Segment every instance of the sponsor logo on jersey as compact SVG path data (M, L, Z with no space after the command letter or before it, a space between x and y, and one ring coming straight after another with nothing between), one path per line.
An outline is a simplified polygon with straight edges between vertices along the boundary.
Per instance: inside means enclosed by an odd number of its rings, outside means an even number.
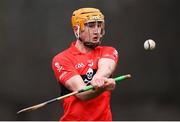
M92 62L89 64L88 65L89 67L93 67L94 63Z
M76 70L77 69L82 68L85 66L83 63L79 63L75 65Z
M65 69L61 66L60 65L58 62L54 62L56 63L54 64L58 72L59 72L63 69Z
M90 60L88 60L88 65L89 67L93 67L94 64L92 59Z
M96 71L91 68L88 68L88 69L85 75L82 76L82 77L84 81L84 83L87 83L91 82L92 79Z

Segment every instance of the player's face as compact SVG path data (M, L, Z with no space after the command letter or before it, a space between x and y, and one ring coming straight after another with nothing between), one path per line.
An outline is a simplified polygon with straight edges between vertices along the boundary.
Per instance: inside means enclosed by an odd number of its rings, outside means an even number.
M103 35L104 27L104 22L100 21L92 21L94 22L89 22L85 24L84 30L85 31L81 32L80 37L82 41L83 41L85 45L88 44L92 45L97 46L101 43L101 39Z

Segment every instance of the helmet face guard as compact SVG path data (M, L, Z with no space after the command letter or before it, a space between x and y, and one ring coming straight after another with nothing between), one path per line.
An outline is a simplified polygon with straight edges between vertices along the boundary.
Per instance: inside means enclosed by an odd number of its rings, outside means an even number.
M74 28L78 31L74 33L76 34L75 35L78 39L79 37L80 30L81 31L85 30L84 29L85 24L92 22L99 22L99 21L103 23L104 25L104 15L100 12L101 11L95 8L82 8L80 9L79 9L73 12L72 18L71 18L73 30ZM104 27L103 25L101 32L102 30L101 35L102 37L105 33Z

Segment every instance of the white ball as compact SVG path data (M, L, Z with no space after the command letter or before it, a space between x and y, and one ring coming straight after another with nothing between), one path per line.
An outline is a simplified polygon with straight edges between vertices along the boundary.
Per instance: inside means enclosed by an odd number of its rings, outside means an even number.
M145 41L144 44L144 49L147 50L151 50L155 49L156 45L155 41L151 40L153 39L149 39Z

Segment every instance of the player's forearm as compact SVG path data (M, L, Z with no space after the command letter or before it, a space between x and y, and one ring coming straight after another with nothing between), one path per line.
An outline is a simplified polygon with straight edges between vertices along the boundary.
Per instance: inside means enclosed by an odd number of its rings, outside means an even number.
M96 77L105 77L109 78L112 74L114 70L114 68L110 66L109 67L107 66L108 67L103 67L98 70L97 71L95 75L93 76Z
M116 65L116 64L113 60L105 58L101 59L100 59L98 63L98 69L95 75L93 76L96 77L105 77L109 78L111 76L115 69Z
M106 90L103 88L96 90L90 90L76 95L80 100L84 100L83 101L92 99L98 96Z

